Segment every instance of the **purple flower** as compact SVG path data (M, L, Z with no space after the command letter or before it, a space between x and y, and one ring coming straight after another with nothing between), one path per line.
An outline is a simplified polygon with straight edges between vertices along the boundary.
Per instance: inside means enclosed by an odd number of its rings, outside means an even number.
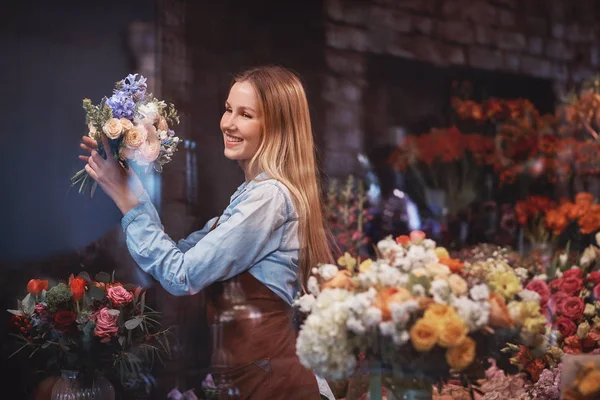
M107 101L107 105L111 106L113 117L116 118L126 118L132 121L134 114L135 108L135 104L131 97L123 92L118 91L113 94Z
M131 96L135 95L139 95L141 101L145 95L147 87L146 78L140 75L139 79L135 80L138 74L129 74L126 78L120 81L115 92L122 92Z
M559 364L557 368L547 369L543 370L538 381L534 385L531 393L536 400L549 400L560 399L560 381L562 364Z

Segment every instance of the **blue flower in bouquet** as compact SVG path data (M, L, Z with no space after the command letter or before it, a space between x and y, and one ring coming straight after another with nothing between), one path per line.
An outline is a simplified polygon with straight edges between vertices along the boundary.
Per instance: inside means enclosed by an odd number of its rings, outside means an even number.
M135 103L131 97L125 93L121 91L116 91L107 101L107 105L112 109L113 117L116 118L122 118L133 119L134 114L135 110Z
M147 87L146 78L142 76L137 80L136 79L138 74L129 74L126 78L121 81L119 86L117 90L122 91L131 95L139 95L141 101L145 95Z

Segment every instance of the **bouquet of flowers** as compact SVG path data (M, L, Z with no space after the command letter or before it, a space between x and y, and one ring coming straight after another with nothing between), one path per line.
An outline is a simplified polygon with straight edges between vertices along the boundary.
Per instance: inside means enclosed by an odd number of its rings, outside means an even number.
M100 155L113 157L121 162L124 167L128 168L128 163L133 161L140 165L148 167L152 166L158 172L162 172L162 166L170 161L180 140L175 134L172 128L179 123L179 117L173 104L169 104L157 99L147 92L146 78L141 75L138 79L137 74L130 74L124 79L116 83L112 96L108 98L104 97L99 105L95 105L88 99L83 99L83 107L86 112L86 120L89 130L89 136L98 141ZM89 187L92 197L96 186L92 181L86 171L82 169L71 178L71 187L79 185L79 193L85 192ZM105 150L100 139L103 135L107 137L110 148Z
M16 332L10 334L19 341L20 347L13 355L25 349L30 349L30 357L39 352L45 354L46 370L73 370L88 378L97 373L118 377L125 388L135 389L150 384L150 373L154 361L170 355L169 330L160 329L159 314L146 305L146 293L143 288L117 282L108 273L98 273L93 281L87 273L83 272L76 276L71 275L67 282L61 282L51 287L47 280L32 279L27 286L28 293L23 300L18 301L17 309L8 311L13 314L12 321Z
M351 376L356 370L360 354L392 366L396 375L411 375L434 381L450 377L452 373L467 373L467 369L476 369L478 362L490 357L498 343L506 343L509 338L535 346L542 340L546 319L540 312L540 295L523 287L524 278L507 264L494 260L468 265L450 256L445 248L437 247L435 241L425 238L424 232L416 231L409 236L401 236L394 240L390 237L377 243L378 259L346 264L354 268L341 269L334 265L324 264L314 269L307 286L309 292L295 301L302 311L309 314L300 331L297 343L297 353L303 364L325 378L336 380Z

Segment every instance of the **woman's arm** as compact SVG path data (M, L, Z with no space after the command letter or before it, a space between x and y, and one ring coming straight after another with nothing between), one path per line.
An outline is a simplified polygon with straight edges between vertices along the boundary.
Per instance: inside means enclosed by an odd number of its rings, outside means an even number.
M258 261L276 250L281 244L283 230L278 230L278 235L274 235L275 230L287 221L287 208L286 199L280 188L273 183L265 182L256 186L242 195L239 203L231 211L231 216L212 231L208 233L192 247L184 252L165 234L160 224L146 210L147 205L142 202L128 212L123 218L122 223L128 247L133 258L142 269L156 278L166 290L175 295L194 294L216 281L227 279L248 269Z

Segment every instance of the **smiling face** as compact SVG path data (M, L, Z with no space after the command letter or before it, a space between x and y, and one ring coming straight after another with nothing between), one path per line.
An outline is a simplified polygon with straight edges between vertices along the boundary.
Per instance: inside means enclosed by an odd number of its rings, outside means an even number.
M238 82L233 85L231 89L225 105L225 111L222 117L220 125L223 134L224 144L225 145L224 154L228 159L237 160L242 166L254 156L261 142L262 126L263 126L259 108L259 102L255 91L252 85L247 82Z

